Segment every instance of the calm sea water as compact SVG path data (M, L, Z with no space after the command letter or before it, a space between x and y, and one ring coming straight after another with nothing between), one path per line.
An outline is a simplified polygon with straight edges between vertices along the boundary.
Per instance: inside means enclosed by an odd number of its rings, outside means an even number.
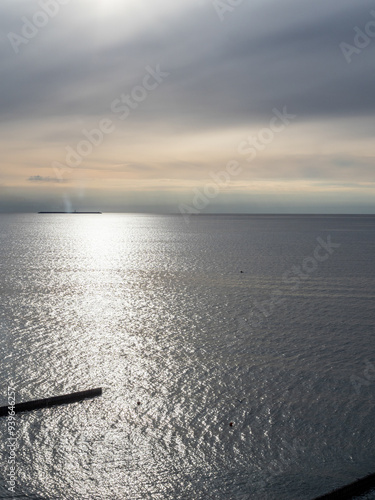
M17 402L102 386L103 397L78 403L19 415L16 421L15 494L18 498L59 499L215 499L308 500L375 471L375 344L374 340L375 250L375 216L195 216L188 225L181 216L103 215L0 215L0 294L1 404L6 406L8 386L15 387ZM0 419L2 463L0 497L12 497L8 483L10 448L5 446L10 432L5 418Z

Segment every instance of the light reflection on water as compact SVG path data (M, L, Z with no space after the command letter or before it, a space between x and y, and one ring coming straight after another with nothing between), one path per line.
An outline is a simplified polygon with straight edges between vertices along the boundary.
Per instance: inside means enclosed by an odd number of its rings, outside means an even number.
M374 355L375 347L369 327L373 318L374 271L371 266L374 219L365 218L363 237L352 231L357 220L322 218L314 220L230 217L196 217L188 227L180 217L114 215L92 216L1 216L0 229L6 237L1 248L1 351L4 359L0 375L4 395L9 379L14 381L19 401L101 386L105 389L102 397L67 406L24 414L18 418L17 491L40 498L92 499L203 498L307 499L374 471L374 384L357 397L348 379L352 373L360 373L363 360ZM247 314L252 297L260 298L278 284L283 271L311 253L316 237L332 229L341 229L342 250L297 292L285 291L289 300L256 329L241 328L236 318ZM0 431L6 436L4 420ZM0 493L7 495L4 483Z

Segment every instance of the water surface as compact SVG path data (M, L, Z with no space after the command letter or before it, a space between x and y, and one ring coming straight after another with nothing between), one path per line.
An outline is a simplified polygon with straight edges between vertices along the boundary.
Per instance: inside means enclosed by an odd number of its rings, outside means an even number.
M17 402L100 386L104 388L103 397L77 404L23 414L17 417L16 493L21 498L72 499L212 499L307 500L375 471L375 372L368 368L375 365L374 318L375 267L375 216L196 216L187 225L182 217L141 215L66 215L0 215L0 348L2 357L0 404L7 404L7 385L15 385ZM12 497L5 483L9 450L2 446L1 497ZM339 245L318 255L328 256L314 265L314 253L319 239ZM1 418L0 429L3 445L8 436L6 420Z

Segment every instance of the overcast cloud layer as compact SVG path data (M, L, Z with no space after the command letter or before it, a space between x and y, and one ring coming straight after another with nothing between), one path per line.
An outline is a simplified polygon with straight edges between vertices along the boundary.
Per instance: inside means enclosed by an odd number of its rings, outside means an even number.
M0 5L1 38L0 43L0 120L2 159L0 175L0 211L60 209L67 196L80 208L178 212L181 202L193 207L194 189L202 189L213 180L209 173L223 171L228 161L235 160L242 165L240 172L201 211L374 212L375 177L373 148L375 103L375 3L368 1L245 0L236 7L218 10L229 1L194 0L174 2L168 0L104 1L75 0L68 3L3 0ZM104 117L112 121L113 129L76 168L66 169L61 179L51 166L53 162L66 163L66 147L75 148L84 137L81 130L96 128ZM260 150L251 162L239 152L239 145L268 126L276 108L295 116L285 128ZM132 109L124 121L113 110L113 102L142 84L150 69L164 73L163 81ZM32 20L35 13L41 10L40 3L55 5L57 13L29 40L16 46L15 35L21 36L25 18ZM362 30L372 21L372 37L354 39L356 26ZM344 57L342 42L354 46L355 52Z

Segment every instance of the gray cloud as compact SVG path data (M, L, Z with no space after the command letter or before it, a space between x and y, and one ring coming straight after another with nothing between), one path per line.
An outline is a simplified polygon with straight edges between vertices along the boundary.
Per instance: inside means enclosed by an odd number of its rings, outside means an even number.
M38 175L34 175L36 176L30 176L28 179L28 181L32 182L51 183L56 183L67 182L66 180L62 179L55 178L51 177L45 177Z
M375 81L372 62L375 56L375 40L348 65L339 47L342 41L353 42L355 26L363 26L369 21L372 2L366 1L353 2L345 0L332 6L321 0L311 3L290 0L283 2L269 1L255 8L245 3L239 6L220 23L210 2L201 6L195 5L182 16L126 39L120 35L101 45L96 42L95 25L88 24L69 26L73 12L68 6L16 56L3 39L1 49L2 58L0 112L3 120L25 120L37 117L107 115L112 100L122 92L127 92L141 80L146 65L158 64L172 75L156 95L142 105L143 113L133 119L140 121L176 120L183 122L186 127L229 125L251 121L268 116L272 107L287 104L292 111L304 119L316 116L330 117L368 115L374 112L373 90ZM0 16L9 23L4 31L18 28L12 5L0 6Z

